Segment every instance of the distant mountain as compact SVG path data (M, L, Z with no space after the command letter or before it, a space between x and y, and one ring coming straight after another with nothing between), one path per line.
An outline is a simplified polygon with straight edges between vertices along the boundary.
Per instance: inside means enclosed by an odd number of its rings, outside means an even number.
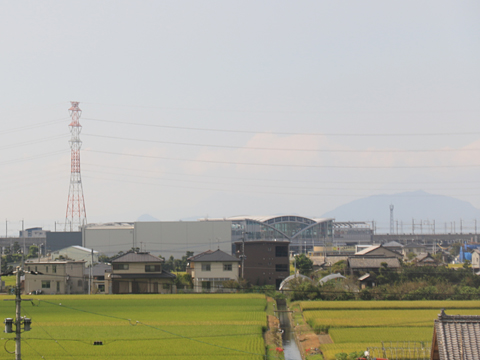
M465 225L465 229L469 228L473 228L474 219L480 220L480 210L476 208L469 202L446 196L431 194L421 190L419 191L399 193L390 195L376 195L365 198L352 201L324 214L323 217L334 218L338 221L370 221L374 220L378 223L387 228L390 221L390 204L394 205L394 219L403 222L404 226L411 226L412 218L419 222L422 220L435 220L437 229L443 229L446 222L449 227L451 222L456 221L456 230L459 231L460 218Z
M144 214L139 217L138 217L136 221L143 222L151 222L158 221L160 220L148 214Z

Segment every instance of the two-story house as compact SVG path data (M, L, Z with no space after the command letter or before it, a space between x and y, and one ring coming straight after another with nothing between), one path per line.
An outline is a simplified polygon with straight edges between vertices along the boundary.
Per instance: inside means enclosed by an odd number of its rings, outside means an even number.
M188 259L187 271L192 277L194 292L210 292L223 291L223 282L231 280L235 280L238 281L239 271L239 259L220 250L213 251L209 250L189 258Z
M57 260L52 261L27 261L25 264L25 271L24 291L26 295L33 292L40 292L46 294L81 294L85 293L86 287L85 279L84 275L85 261ZM29 272L39 272L39 275L34 275Z
M105 293L116 294L162 293L174 293L174 281L176 276L162 269L163 259L156 257L147 252L129 252L112 260L112 267L111 272L105 273Z

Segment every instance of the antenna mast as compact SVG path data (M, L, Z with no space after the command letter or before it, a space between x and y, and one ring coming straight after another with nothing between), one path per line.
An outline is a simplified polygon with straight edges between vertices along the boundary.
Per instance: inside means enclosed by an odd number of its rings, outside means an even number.
M393 235L394 233L394 213L393 215L394 206L392 203L390 206L390 235Z
M65 230L75 231L79 230L82 225L86 224L87 219L86 214L80 167L80 150L82 143L80 139L80 135L82 128L79 121L82 112L79 106L79 102L72 101L69 110L71 118L71 123L69 124L71 136L70 142L71 152L71 171L69 191L67 205L65 226Z

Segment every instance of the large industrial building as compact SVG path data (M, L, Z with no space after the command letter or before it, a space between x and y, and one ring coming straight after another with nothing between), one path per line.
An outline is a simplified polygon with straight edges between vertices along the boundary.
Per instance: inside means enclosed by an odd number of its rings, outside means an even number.
M314 247L322 244L326 241L332 241L333 233L333 219L312 219L299 216L239 216L230 218L216 219L203 219L196 221L114 223L100 224L88 224L82 228L82 246L93 249L103 254L114 255L121 251L125 252L131 248L135 248L168 258L172 254L175 258L179 258L191 250L196 254L208 250L219 249L230 254L234 253L234 243L240 241L269 240L290 241L290 251L296 253L313 251Z

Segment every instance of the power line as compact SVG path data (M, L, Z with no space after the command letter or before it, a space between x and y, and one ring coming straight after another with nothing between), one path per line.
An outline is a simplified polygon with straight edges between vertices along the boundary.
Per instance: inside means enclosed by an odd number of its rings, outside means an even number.
M292 168L321 168L356 169L438 169L461 168L476 168L480 167L480 164L462 165L415 165L395 166L371 166L349 165L312 165L290 164L255 163L247 162L224 161L216 160L189 159L185 158L178 158L163 156L143 155L139 154L123 153L86 149L85 151L96 153L143 158L147 158L165 160L184 162L204 163L217 164L237 165L252 166Z
M297 186L282 186L265 184L263 185L257 184L253 185L249 184L231 184L222 182L204 181L189 180L179 179L160 177L144 176L140 175L135 175L131 173L127 174L121 174L103 171L95 171L87 170L87 174L89 172L101 174L114 175L120 175L137 178L164 181L184 182L189 183L195 183L213 185L229 185L237 187L242 186L263 188L298 189L300 188ZM402 189L394 188L396 189L376 188L349 188L345 189L344 187L320 187L302 186L301 189L324 190L347 190L351 191L355 190L378 191L413 191L417 189ZM479 190L479 187L462 187L460 188L429 188L429 190Z
M363 182L361 181L332 181L310 180L293 180L274 178L252 178L248 177L226 176L207 175L197 174L190 174L175 172L169 172L161 171L161 174L175 175L193 177L221 179L239 180L272 182L302 183L336 184L383 184L386 182L372 181ZM473 183L477 184L478 180L473 181L401 181L387 182L390 184L464 184ZM83 165L105 168L125 170L132 172L139 172L158 173L158 170L152 170L135 168L112 166L90 163L83 163Z
M81 102L83 103L104 106L119 107L138 108L153 109L185 111L214 112L250 113L270 113L293 114L372 114L403 113L407 114L414 113L457 113L461 112L465 113L478 113L480 110L412 110L405 110L371 111L309 111L287 110L257 110L235 109L222 109L206 108L184 107L153 106L121 104L113 104L90 102Z
M264 133L275 135L290 135L313 136L348 137L414 137L437 136L471 136L480 134L480 132L458 132L436 133L358 133L326 133L304 132L284 132L260 130L236 130L212 128L205 128L155 124L128 122L113 120L108 120L92 118L81 118L84 120L130 125L159 128L163 128L183 130L210 132L235 133L253 134Z
M12 133L10 132L15 132L28 130L46 126L62 122L64 122L67 117L65 117L60 119L47 121L47 122L40 123L36 123L32 125L26 125L19 127L15 128L7 129L0 131L0 135L7 134Z
M426 152L424 153L439 152L455 152L476 151L480 151L480 148L449 149L386 149L357 150L337 149L311 149L289 148L254 147L250 146L238 146L226 145L206 144L182 142L177 142L157 140L152 140L133 138L118 137L112 136L88 134L82 134L85 136L121 140L141 142L155 143L171 145L189 146L196 147L224 148L229 149L254 150L279 151L298 152L330 153L419 153Z

